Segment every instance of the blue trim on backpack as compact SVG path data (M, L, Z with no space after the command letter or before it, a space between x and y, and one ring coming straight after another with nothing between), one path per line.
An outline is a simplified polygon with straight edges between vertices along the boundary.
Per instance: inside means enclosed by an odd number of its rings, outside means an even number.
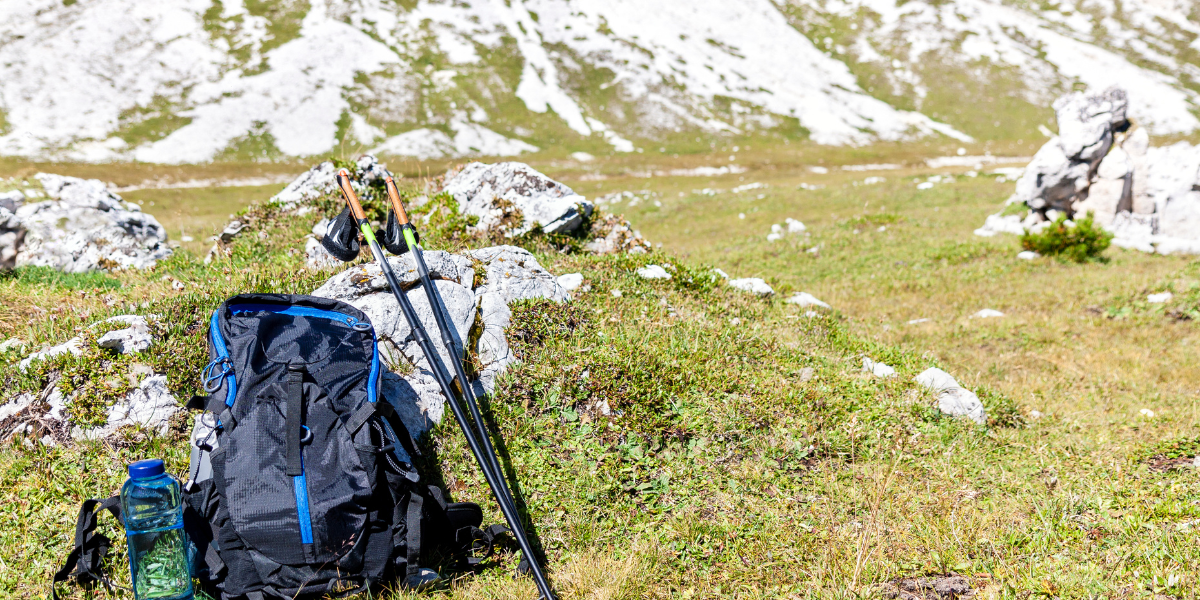
M313 538L306 477L304 470L303 451L301 451L301 474L293 477L293 484L296 501L301 539L302 543L309 544L313 543Z
M210 339L218 357L217 361L224 361L228 363L230 359L227 346L218 326L219 309L212 314L210 325ZM224 374L228 383L226 400L225 402L227 407L232 407L235 401L237 385L236 376L230 363L229 368Z
M373 348L371 366L367 387L367 397L369 402L374 403L378 400L377 382L380 376L380 359L378 346L378 342L372 329L372 338Z
M239 304L228 307L234 314L242 312L256 312L261 311L279 313L294 316L305 316L325 318L340 322L352 327L360 322L353 317L340 312L301 306L266 304Z

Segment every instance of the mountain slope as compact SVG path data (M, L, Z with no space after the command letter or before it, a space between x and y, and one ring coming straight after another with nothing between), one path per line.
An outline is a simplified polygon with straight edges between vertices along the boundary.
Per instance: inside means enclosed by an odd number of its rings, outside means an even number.
M1157 133L1189 132L1199 125L1194 112L1200 81L1200 27L1187 7L1172 0L1093 0L1048 2L980 0L793 0L790 4L759 0L643 3L626 0L321 1L183 0L143 3L130 0L13 0L0 7L0 154L83 160L129 159L173 163L229 158L267 159L324 154L339 145L421 156L517 153L551 145L598 151L633 151L637 140L699 140L711 135L768 133L826 144L859 144L937 134L959 139L1027 136L1048 122L1045 106L1054 95L1077 84L1100 87L1120 82L1130 89L1136 117Z

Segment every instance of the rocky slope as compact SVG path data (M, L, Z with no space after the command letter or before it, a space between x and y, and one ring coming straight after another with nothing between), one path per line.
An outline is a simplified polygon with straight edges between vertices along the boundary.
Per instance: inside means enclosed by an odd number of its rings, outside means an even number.
M130 0L15 0L0 7L0 154L91 160L125 158L164 163L196 162L224 156L260 158L321 155L339 144L416 157L519 154L549 145L626 152L651 139L702 144L710 135L765 132L835 145L943 134L957 139L1031 136L1051 123L1041 106L1078 83L1099 90L1119 82L1131 90L1131 114L1157 134L1191 131L1199 125L1194 113L1200 78L1197 10L1184 0L1068 0L1033 2L1018 0L818 0L661 3L650 7L627 0L512 0L384 2L377 0L256 3L181 0L147 3Z

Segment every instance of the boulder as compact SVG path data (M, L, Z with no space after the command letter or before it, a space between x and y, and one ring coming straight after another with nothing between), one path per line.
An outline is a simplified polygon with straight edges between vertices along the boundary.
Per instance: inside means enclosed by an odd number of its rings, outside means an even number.
M916 376L915 382L933 392L937 399L939 410L947 415L967 417L979 424L984 424L986 420L986 411L975 393L961 387L955 379L947 373L937 368L930 368Z
M325 161L311 168L299 176L277 194L271 198L270 202L279 206L288 212L303 208L320 198L337 192L336 175L339 168L331 161ZM355 161L360 177L352 182L352 187L360 194L372 184L383 179L387 173L382 164L372 155L363 155Z
M127 374L138 382L137 387L109 407L105 425L88 429L70 423L64 409L71 400L52 382L39 394L22 394L0 408L0 423L5 435L31 431L31 425L36 424L37 428L70 435L74 439L106 439L125 426L147 427L164 434L172 418L183 408L169 390L167 375L153 372L149 366L134 363ZM119 323L127 326L110 331L95 340L97 346L125 353L143 352L153 345L151 322L146 317L138 315L120 315L92 324L92 329L102 324ZM30 355L19 363L23 371L34 362L68 352L77 356L83 353L84 336L77 336L61 344ZM55 440L52 435L42 441L51 443Z
M144 317L137 315L122 315L108 319L104 322L121 322L127 324L125 328L109 331L95 341L100 348L112 349L122 354L141 352L150 348L153 340L148 322Z
M671 274L666 271L661 265L652 264L637 269L636 272L639 277L652 280L657 279L671 279Z
M485 230L505 225L501 222L519 210L523 221L509 229L508 234L517 235L526 232L538 225L547 233L570 233L578 229L593 210L592 204L563 184L553 180L525 164L517 162L506 162L491 164L472 162L456 173L447 174L442 190L453 196L463 213L479 217L478 227Z
M1128 103L1125 92L1119 88L1113 87L1098 94L1072 93L1058 99L1054 104L1060 133L1045 144L1036 154L1017 183L1014 198L1025 203L1030 209L1043 213L1052 209L1073 213L1073 203L1087 199L1092 177L1101 161L1105 158L1112 146L1116 132L1128 128L1126 114Z
M26 231L22 245L15 258L15 265L49 266L67 272L117 268L148 268L170 255L166 231L152 215L141 212L137 205L125 202L99 181L39 173L36 177L42 184L50 200L24 204L16 209L15 215Z
M495 381L514 360L504 334L512 316L508 304L518 300L541 298L562 302L570 296L556 278L542 267L531 253L515 246L497 246L464 252L464 256L440 251L425 252L425 258L439 296L450 313L457 360L462 360L466 346L476 331L477 379L471 383L478 394L488 394L494 390ZM392 372L385 374L381 394L396 406L414 436L442 420L444 399L428 364L378 266L371 263L348 268L328 280L312 294L345 301L366 313L374 326L385 360ZM388 258L405 292L433 341L443 363L449 366L449 356L442 344L439 331L409 254ZM477 282L476 269L483 271L482 280Z
M632 254L638 254L648 252L651 248L649 243L642 236L640 232L632 228L631 224L623 217L615 215L608 215L593 225L592 233L595 237L585 244L585 249L596 254L610 254L624 252Z
M1130 125L1125 115L1127 102L1121 89L1112 88L1096 95L1076 93L1061 97L1055 104L1061 134L1043 145L1018 181L1015 193L1008 203L1021 202L1030 210L1024 218L1016 215L990 215L975 235L988 236L1003 233L1023 234L1026 230L1037 231L1061 212L1071 218L1090 213L1098 223L1114 234L1112 245L1149 252L1200 254L1200 148L1183 141L1166 147L1151 147L1148 133L1143 127L1127 131Z
M581 273L571 273L559 276L557 279L558 284L565 290L569 292L578 289L582 284L584 279Z
M867 357L863 357L862 370L871 373L876 377L883 378L887 378L895 376L896 372L894 368L881 362L875 361Z
M17 256L22 248L26 233L25 228L18 217L8 208L0 205L0 271L15 268Z
M774 294L774 290L762 278L742 278L740 279L734 279L727 282L730 286L740 290L752 293L762 297L770 296Z
M831 309L830 305L818 299L810 293L804 292L797 292L784 301L785 303L794 304L802 308L814 307L818 307L826 309Z

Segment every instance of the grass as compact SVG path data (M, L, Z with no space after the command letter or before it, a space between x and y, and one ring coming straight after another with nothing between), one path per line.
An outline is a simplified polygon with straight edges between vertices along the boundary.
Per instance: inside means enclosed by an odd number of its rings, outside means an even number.
M1108 249L1108 262L1018 261L1016 237L978 238L970 234L1012 191L993 177L958 177L922 191L923 157L954 152L940 147L831 149L752 142L735 153L748 172L719 178L633 177L630 171L726 164L731 147L679 158L666 153L600 160L585 167L550 155L535 164L588 195L645 188L657 194L633 207L617 205L660 250L645 255L597 257L571 251L578 245L525 239L553 274L580 272L590 288L569 305L515 304L510 335L524 362L504 376L487 408L497 426L506 470L515 475L533 529L550 558L550 575L565 598L837 598L871 596L876 584L899 577L952 572L964 574L983 597L1196 597L1200 549L1193 532L1200 515L1200 483L1194 470L1161 467L1195 452L1200 422L1194 383L1199 378L1195 324L1167 313L1194 304L1195 261ZM164 314L172 327L149 354L175 356L164 368L183 399L203 366L201 321L220 300L242 290L308 292L323 280L290 255L311 223L260 212L222 260L208 266L186 249L150 273L109 273L121 287L73 287L12 277L0 281L0 300L9 308L0 335L22 337L35 349L64 340L86 324L130 309ZM0 453L0 578L0 596L37 597L64 554L79 501L116 490L126 461L160 455L177 474L187 463L181 439L128 433L121 443L27 448L18 440ZM428 439L454 499L481 501L493 522L500 518L454 424L447 420ZM991 417L985 428L941 416L912 378L930 365L943 368L980 395ZM502 552L492 568L427 594L450 599L532 597L533 583L511 578L516 556ZM779 291L775 299L760 299L716 284L710 266L736 277L764 276ZM896 162L906 167L880 173L810 172L820 159L828 166L853 162ZM781 298L803 289L830 303L834 310L811 318ZM421 232L430 246L474 244L442 234L462 224L447 220ZM765 235L788 216L806 223L807 232L768 243ZM16 373L11 352L0 372L8 395L33 384ZM674 266L672 281L643 281L633 271L648 263ZM859 370L864 355L897 368L897 377L879 380ZM1162 310L1144 304L1145 294L1172 289L1177 297ZM699 188L725 189L757 181L769 186L743 193L693 194ZM982 307L1002 310L1003 319L967 319ZM187 284L181 293L160 278L167 273ZM884 183L861 185L866 175L884 176ZM120 541L113 570L123 574ZM1109 307L1129 313L1112 319Z

